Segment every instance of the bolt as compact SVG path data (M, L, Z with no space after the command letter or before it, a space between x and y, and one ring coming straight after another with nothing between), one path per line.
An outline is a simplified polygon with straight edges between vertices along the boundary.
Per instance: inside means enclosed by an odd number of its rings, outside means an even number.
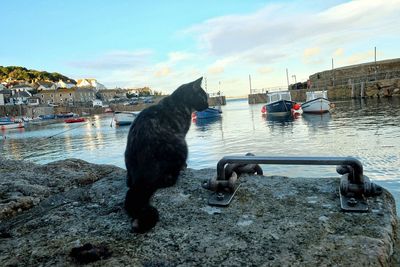
M224 198L224 194L221 192L220 191L217 195L217 200L223 200Z
M352 207L355 207L353 206L357 205L358 201L354 198L350 198L347 202L348 205Z

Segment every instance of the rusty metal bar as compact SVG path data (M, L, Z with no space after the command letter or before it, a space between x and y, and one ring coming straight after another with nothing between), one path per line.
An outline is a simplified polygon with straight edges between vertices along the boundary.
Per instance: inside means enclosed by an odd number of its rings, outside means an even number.
M226 164L234 163L245 164L261 164L294 165L340 165L351 166L353 169L353 173L349 177L352 183L359 184L363 183L363 167L360 161L353 157L279 157L257 156L225 156L218 162L217 167L217 180L226 180L225 173L224 169Z

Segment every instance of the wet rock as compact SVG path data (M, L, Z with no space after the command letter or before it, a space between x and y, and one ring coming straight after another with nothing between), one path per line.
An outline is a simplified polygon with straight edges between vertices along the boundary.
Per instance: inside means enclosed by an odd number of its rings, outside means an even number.
M225 208L208 206L207 202L210 192L202 188L202 181L217 175L214 169L198 170L187 169L181 176L176 186L157 191L153 199L153 204L159 210L160 220L152 230L143 234L130 233L132 223L122 207L126 191L125 170L112 166L90 164L79 160L65 160L41 166L26 162L9 161L4 165L0 162L0 166L6 166L7 170L0 169L0 181L7 193L0 195L2 205L28 197L40 198L40 202L21 208L21 212L9 214L1 219L0 232L0 266L68 266L77 263L87 263L91 266L313 266L395 266L397 257L397 219L393 197L385 189L382 195L368 199L372 211L365 213L346 213L341 211L338 194L339 178L321 179L309 178L294 179L283 177L244 176L240 178L242 184L231 204ZM17 194L13 185L17 182L21 184L38 185L41 189Z

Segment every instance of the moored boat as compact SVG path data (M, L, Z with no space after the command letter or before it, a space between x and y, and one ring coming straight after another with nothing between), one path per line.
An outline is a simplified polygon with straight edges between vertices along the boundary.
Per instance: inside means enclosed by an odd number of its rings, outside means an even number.
M8 117L0 117L0 125L14 124L12 123L14 123L14 119L12 119Z
M281 116L285 116L290 114L296 109L297 111L300 107L295 102L291 100L291 96L289 91L278 91L276 92L271 92L267 93L267 104L263 106L262 111L263 114L267 113L270 115Z
M140 113L138 112L134 112L116 111L118 112L114 112L114 117L113 119L116 125L118 126L122 126L131 125L131 124L137 116Z
M69 118L64 120L65 123L72 123L85 122L86 120L85 118L79 117L75 117L73 118Z
M61 113L55 115L57 119L58 118L69 118L77 116L77 115L71 112L66 112L64 113L65 112Z
M192 113L192 118L195 119L202 119L217 118L221 117L222 113L222 111L220 107L217 108L211 107L208 108L202 111L196 111Z
M301 106L304 113L322 113L329 112L330 106L330 102L327 97L327 91L314 91L310 92L306 92L306 102L304 102Z
M3 117L1 118L0 119L0 129L2 130L11 129L20 128L24 128L24 122L22 120L18 121L15 121L15 120L8 117Z
M39 115L39 118L43 120L47 120L54 119L57 117L53 114L48 114L44 115Z

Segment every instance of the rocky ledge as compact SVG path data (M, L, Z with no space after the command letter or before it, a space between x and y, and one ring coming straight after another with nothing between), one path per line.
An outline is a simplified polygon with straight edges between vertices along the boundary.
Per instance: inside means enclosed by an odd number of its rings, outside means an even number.
M158 191L153 200L160 213L160 222L147 234L130 234L131 221L123 209L123 202L126 190L125 181L125 170L109 165L97 165L74 159L39 165L33 163L0 159L0 266L67 266L88 262L92 266L298 266L396 266L397 219L394 198L385 190L381 196L368 199L371 211L367 213L347 213L340 211L338 192L339 178L323 179L295 179L284 177L244 176L240 178L242 185L230 206L223 208L209 207L207 202L210 192L201 187L201 182L217 174L213 169L195 170L187 169L181 176L176 186ZM79 259L78 255L87 255L86 260Z

